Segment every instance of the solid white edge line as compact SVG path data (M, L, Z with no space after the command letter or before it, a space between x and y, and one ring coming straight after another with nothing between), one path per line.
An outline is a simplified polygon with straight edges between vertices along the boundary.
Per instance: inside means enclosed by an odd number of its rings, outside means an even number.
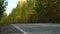
M29 34L26 32L22 29L16 25L12 24L11 25L20 31L25 34Z

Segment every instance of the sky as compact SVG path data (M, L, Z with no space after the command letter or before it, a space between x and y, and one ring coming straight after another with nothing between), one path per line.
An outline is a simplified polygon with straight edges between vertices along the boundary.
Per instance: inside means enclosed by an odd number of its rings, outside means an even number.
M6 7L6 12L8 16L12 11L13 8L16 8L18 1L19 0L6 0L8 1L8 5Z

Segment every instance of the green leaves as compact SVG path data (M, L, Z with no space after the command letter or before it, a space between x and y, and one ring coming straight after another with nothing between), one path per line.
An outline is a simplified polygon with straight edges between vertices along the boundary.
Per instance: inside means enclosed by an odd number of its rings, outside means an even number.
M60 22L60 2L57 0L32 0L34 1L29 0L29 1L26 2L28 3L23 3L22 6L23 4L22 8L19 1L17 7L13 9L11 14L9 15L7 20L5 20L9 23L31 23L29 22L34 23L53 23Z
M2 17L5 10L6 5L5 7L4 2L6 0L0 0L0 17Z

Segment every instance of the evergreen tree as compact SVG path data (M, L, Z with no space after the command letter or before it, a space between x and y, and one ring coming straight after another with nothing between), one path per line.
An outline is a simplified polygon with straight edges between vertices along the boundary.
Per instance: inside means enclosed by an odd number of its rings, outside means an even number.
M0 19L2 17L5 10L6 10L5 8L7 4L5 1L7 0L0 0Z

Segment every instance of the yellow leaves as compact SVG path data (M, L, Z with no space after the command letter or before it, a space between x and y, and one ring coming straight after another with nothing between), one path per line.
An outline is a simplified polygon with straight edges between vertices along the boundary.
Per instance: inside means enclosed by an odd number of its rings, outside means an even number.
M18 1L26 2L28 0L20 0Z
M20 7L21 7L27 3L27 0L21 0L19 1Z

